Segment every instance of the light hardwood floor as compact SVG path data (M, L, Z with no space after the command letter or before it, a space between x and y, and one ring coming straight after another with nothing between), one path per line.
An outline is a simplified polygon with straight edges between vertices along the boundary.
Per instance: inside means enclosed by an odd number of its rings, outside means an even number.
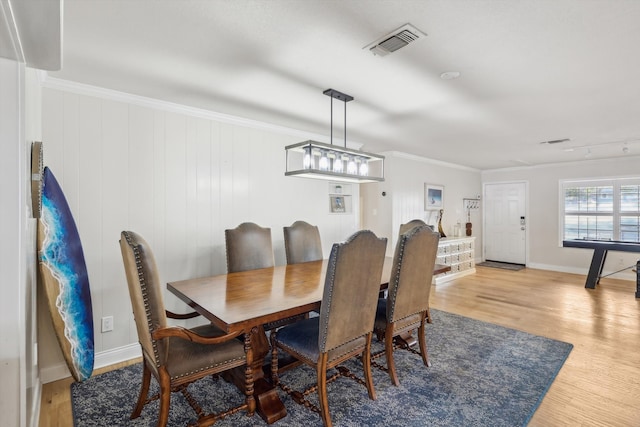
M603 279L596 290L584 289L585 276L531 269L525 269L517 272L477 266L477 273L432 287L431 307L438 309L571 343L574 348L531 421L529 426L640 426L640 299L635 299L635 282L609 279ZM69 387L71 378L43 385L39 427L72 427Z

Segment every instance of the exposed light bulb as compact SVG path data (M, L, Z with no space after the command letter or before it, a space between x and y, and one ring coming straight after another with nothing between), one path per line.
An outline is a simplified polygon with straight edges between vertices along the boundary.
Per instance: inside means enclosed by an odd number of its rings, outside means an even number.
M367 161L363 159L359 169L359 174L362 176L367 176L368 174L368 163Z
M354 174L354 175L358 173L358 169L354 158L353 157L349 157L349 160L347 166L347 173L350 174Z
M311 148L307 146L304 150L305 154L304 153L303 164L303 168L306 169L311 169L312 167L312 163Z
M329 160L326 151L322 151L322 153L319 162L319 169L325 171L327 171L329 168Z
M343 173L344 167L344 165L342 157L340 154L333 156L335 157L333 163L333 172L338 173Z

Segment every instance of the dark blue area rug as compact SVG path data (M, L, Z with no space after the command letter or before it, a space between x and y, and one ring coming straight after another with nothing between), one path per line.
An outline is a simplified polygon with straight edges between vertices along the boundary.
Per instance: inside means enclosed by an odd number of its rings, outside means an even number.
M432 309L433 323L427 326L427 341L432 367L423 366L420 356L399 349L394 353L401 387L394 387L385 372L372 368L377 396L376 402L369 399L365 387L347 378L340 378L328 386L330 412L335 426L523 426L527 424L571 351L573 345ZM75 427L104 426L155 426L158 408L156 402L147 405L140 418L130 421L129 416L137 399L141 378L141 365L137 364L94 377L82 383L72 383L71 394ZM235 387L221 379L206 378L191 385L189 390L207 412L225 409L229 402L239 402L244 398ZM289 415L273 425L306 427L322 425L319 415L295 403L287 394L279 391ZM170 417L170 426L183 426L197 417L180 394L173 393ZM314 382L315 371L307 367L301 367L282 373L281 381L299 390ZM215 426L263 426L267 424L257 415L249 419L241 412L218 422ZM362 378L362 367L360 361L354 360L344 364L353 372ZM383 347L374 340L374 351ZM157 384L152 379L152 393ZM318 403L314 393L310 399Z

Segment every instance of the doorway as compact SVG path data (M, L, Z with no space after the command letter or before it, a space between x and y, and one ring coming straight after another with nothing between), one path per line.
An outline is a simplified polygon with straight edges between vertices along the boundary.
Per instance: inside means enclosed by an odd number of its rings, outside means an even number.
M483 237L484 245L484 260L493 261L526 265L527 245L527 182L509 182L507 183L492 183L484 184L484 233Z

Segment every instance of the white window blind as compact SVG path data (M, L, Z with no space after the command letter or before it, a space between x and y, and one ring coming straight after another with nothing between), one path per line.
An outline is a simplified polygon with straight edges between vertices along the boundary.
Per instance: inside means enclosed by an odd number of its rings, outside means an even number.
M562 200L561 207L563 211L561 218L562 239L592 239L640 242L640 178L615 179L582 181L565 181L561 182Z

